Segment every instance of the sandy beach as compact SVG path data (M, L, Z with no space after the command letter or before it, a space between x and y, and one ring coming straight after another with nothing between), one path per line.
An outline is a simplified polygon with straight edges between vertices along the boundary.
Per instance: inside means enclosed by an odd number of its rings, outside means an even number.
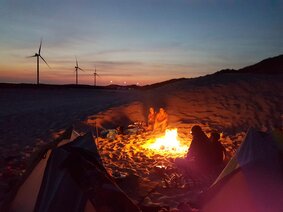
M184 187L185 183L177 184L171 188L165 186L159 171L156 167L174 167L174 157L163 155L157 155L143 148L143 144L153 137L160 136L148 132L142 133L129 132L122 135L115 135L111 138L103 136L103 132L121 126L126 130L130 124L137 122L146 122L147 113L150 106L158 110L161 106L168 112L168 129L177 128L179 136L183 143L189 145L191 138L189 132L191 127L196 124L200 125L208 135L213 130L218 130L222 134L221 141L231 157L244 139L245 134L249 127L255 127L261 129L271 129L282 124L283 104L283 75L224 74L188 79L184 79L155 88L143 90L104 90L65 88L60 89L12 88L1 88L0 93L1 108L0 115L0 177L1 181L0 198L11 189L13 182L21 176L28 165L28 158L43 145L53 140L66 128L73 125L82 133L91 130L96 134L96 128L98 133L97 145L106 168L111 175L121 179L125 176L132 180L127 183L120 182L121 187L135 202L139 202L147 192L152 191L152 193L142 200L144 205L159 205L177 209L180 204L192 201L197 194L192 188ZM182 181L180 176L178 181Z
M0 13L0 212L55 212L59 211L78 212L222 212L276 212L283 211L283 29L283 1L241 1L149 0L33 1L29 0L13 1L1 1Z

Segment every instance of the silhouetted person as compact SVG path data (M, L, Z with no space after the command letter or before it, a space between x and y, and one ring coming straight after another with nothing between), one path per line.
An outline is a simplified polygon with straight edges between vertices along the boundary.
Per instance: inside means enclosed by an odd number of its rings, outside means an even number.
M160 108L158 113L157 114L155 119L154 130L160 129L161 131L165 131L167 126L168 116L164 109L162 108Z
M210 164L213 166L218 166L222 164L224 160L226 153L226 151L224 147L221 143L219 139L220 139L220 134L216 132L212 132L210 138Z
M196 125L191 128L191 133L193 137L190 147L188 150L187 156L183 159L177 158L175 162L177 166L190 175L192 175L200 173L205 173L207 170L209 166L209 150L210 144L209 139L206 135L202 130L200 126Z
M201 167L204 168L206 167L209 161L209 139L206 135L202 130L200 126L196 125L194 125L191 130L191 133L193 138L189 149L187 155L186 159L193 161Z
M154 129L156 114L153 107L150 107L149 109L149 113L147 119L148 117L147 124L148 124L147 129L148 131L152 131Z

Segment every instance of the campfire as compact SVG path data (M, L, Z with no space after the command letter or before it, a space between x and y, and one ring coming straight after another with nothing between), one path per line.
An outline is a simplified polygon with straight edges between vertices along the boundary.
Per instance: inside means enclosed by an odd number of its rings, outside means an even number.
M159 137L157 138L149 139L143 146L145 149L153 151L156 154L169 156L173 158L182 157L187 153L188 147L188 146L181 143L179 137L178 139L178 134L177 129L170 129L172 130L167 129L164 136Z

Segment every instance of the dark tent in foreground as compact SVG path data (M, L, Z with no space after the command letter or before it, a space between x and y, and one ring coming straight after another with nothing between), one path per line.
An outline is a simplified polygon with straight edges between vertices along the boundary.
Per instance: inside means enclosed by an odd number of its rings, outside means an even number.
M64 137L51 148L46 151L46 157L41 158L19 188L15 196L9 205L8 211L38 211L42 212L59 211L77 212L84 211L140 211L137 207L117 185L108 174L105 169L101 160L91 133L88 133L83 136L79 136L73 141L69 138Z
M218 178L209 190L205 196L202 211L209 212L235 211L262 212L275 212L283 211L283 141L282 132L276 131L269 133L265 133L250 129L248 132L244 141L233 158L232 158Z

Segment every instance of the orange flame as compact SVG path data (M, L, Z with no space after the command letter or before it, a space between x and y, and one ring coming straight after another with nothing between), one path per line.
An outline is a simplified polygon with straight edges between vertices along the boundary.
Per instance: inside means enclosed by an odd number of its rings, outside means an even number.
M167 155L175 158L178 157L183 157L186 153L188 149L188 146L184 145L181 145L180 140L179 142L178 136L177 129L167 130L169 129L167 129L164 136L157 138L153 143L151 140L147 142L147 143L142 146L145 148L151 150L158 154L163 155Z

